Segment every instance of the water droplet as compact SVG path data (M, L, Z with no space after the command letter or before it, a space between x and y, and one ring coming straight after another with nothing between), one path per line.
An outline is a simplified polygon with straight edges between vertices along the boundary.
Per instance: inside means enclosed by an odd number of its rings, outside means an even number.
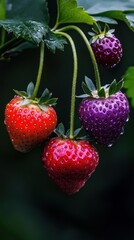
M121 135L125 134L124 133L124 128L123 128L120 134Z
M128 118L127 117L126 122L130 121L129 120L129 115Z
M4 119L4 123L6 126L6 121Z
M112 147L113 144L109 144L108 146L109 148Z

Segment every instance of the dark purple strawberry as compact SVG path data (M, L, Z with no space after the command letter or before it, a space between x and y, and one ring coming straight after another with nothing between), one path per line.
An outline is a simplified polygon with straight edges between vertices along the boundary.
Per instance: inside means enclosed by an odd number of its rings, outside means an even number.
M97 62L106 67L111 68L115 67L120 61L123 54L122 45L117 37L113 34L114 30L110 30L106 32L105 31L101 32L98 34L93 36L90 42L91 42L91 46L95 55Z
M106 146L112 146L118 137L122 134L124 130L124 126L128 119L129 115L129 104L127 99L125 95L120 91L117 92L109 96L108 92L112 93L114 86L119 87L120 82L116 85L114 80L110 88L105 88L104 90L107 94L105 95L108 95L104 97L95 96L95 92L96 91L92 92L92 96L88 96L81 101L79 108L79 118L84 128L88 133L95 141L97 143ZM104 93L101 89L101 94Z

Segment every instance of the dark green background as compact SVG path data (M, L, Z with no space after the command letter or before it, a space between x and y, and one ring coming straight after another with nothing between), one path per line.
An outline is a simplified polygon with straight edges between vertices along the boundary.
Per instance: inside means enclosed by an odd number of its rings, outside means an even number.
M51 182L42 166L41 157L41 147L34 150L27 154L22 154L14 150L9 139L4 123L4 109L6 105L14 95L12 89L24 90L30 81L35 81L38 68L39 49L30 49L15 57L9 62L0 62L0 79L1 83L0 92L0 190L0 240L89 240L97 240L104 239L108 240L119 239L125 239L130 240L134 239L133 227L134 223L134 155L133 150L134 112L131 108L130 119L125 128L125 133L112 148L104 148L97 146L100 156L100 163L96 171L83 189L75 195L71 196L66 196ZM65 53L57 51L55 55L46 50L44 71L40 91L47 87L52 91L54 96L60 98L56 107L59 122L63 121L67 129L69 125L70 99L71 90L72 72L72 55L69 45L65 47ZM116 28L116 34L122 42L124 50L124 55L122 61L116 68L109 70L100 67L101 77L103 84L111 82L115 77L118 81L122 77L128 66L134 66L134 49L133 44L134 34L122 22ZM77 90L77 94L81 94L81 83L86 75L94 79L93 68L89 55L86 48L78 35L70 32L76 43L79 59L79 66ZM51 17L51 25L53 25L55 17L55 7L50 1L49 6ZM86 26L80 25L84 31L90 30ZM76 127L80 127L76 113ZM80 100L77 100L77 109Z

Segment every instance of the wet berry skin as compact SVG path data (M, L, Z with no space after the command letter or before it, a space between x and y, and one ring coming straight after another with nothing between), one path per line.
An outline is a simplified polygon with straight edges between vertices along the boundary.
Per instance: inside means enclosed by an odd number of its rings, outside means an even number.
M5 113L5 121L6 127L13 145L16 150L22 152L28 152L33 148L44 141L52 132L55 128L57 123L57 116L55 110L50 106L46 106L46 111L41 110L37 104L29 104L25 106L23 106L19 105L23 102L23 98L19 96L15 96L6 106Z
M106 146L111 146L122 133L123 135L124 127L124 126L128 119L129 115L129 104L127 99L125 95L120 91L112 95L107 98L93 98L89 97L82 100L79 107L79 118L84 128L87 132L93 139L97 143Z
M123 50L122 49L122 45L118 39L112 34L111 33L111 37L105 37L101 39L98 38L95 42L91 43L91 46L95 55L97 62L106 67L111 68L115 67L120 61L122 57L123 53L122 55Z
M73 194L79 191L85 184L95 170L99 162L99 158L98 153L96 150L88 141L82 140L77 141L69 139L62 139L58 137L55 137L48 141L44 148L42 158L43 164L48 173L49 176L62 191L69 195Z

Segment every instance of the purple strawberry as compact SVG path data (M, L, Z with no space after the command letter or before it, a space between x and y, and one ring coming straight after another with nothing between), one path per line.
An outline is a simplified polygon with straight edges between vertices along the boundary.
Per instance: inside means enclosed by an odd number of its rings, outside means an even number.
M125 95L120 91L117 92L109 96L107 87L105 90L106 91L108 96L103 97L95 96L88 96L81 101L79 108L79 118L84 128L88 133L96 142L97 143L106 146L112 146L118 137L122 134L124 130L124 126L128 119L129 115L129 104L127 99ZM116 85L114 80L109 89L109 93L113 91L114 86L119 87L120 83L120 82ZM94 90L94 95L95 95L95 91Z
M120 39L116 38L114 34L111 34L115 31L113 29L106 32L105 31L101 32L98 34L93 36L93 37L90 42L91 42L91 46L95 55L97 62L106 67L111 68L115 67L120 61L123 54L122 55L123 50L122 49L122 45L119 40Z

